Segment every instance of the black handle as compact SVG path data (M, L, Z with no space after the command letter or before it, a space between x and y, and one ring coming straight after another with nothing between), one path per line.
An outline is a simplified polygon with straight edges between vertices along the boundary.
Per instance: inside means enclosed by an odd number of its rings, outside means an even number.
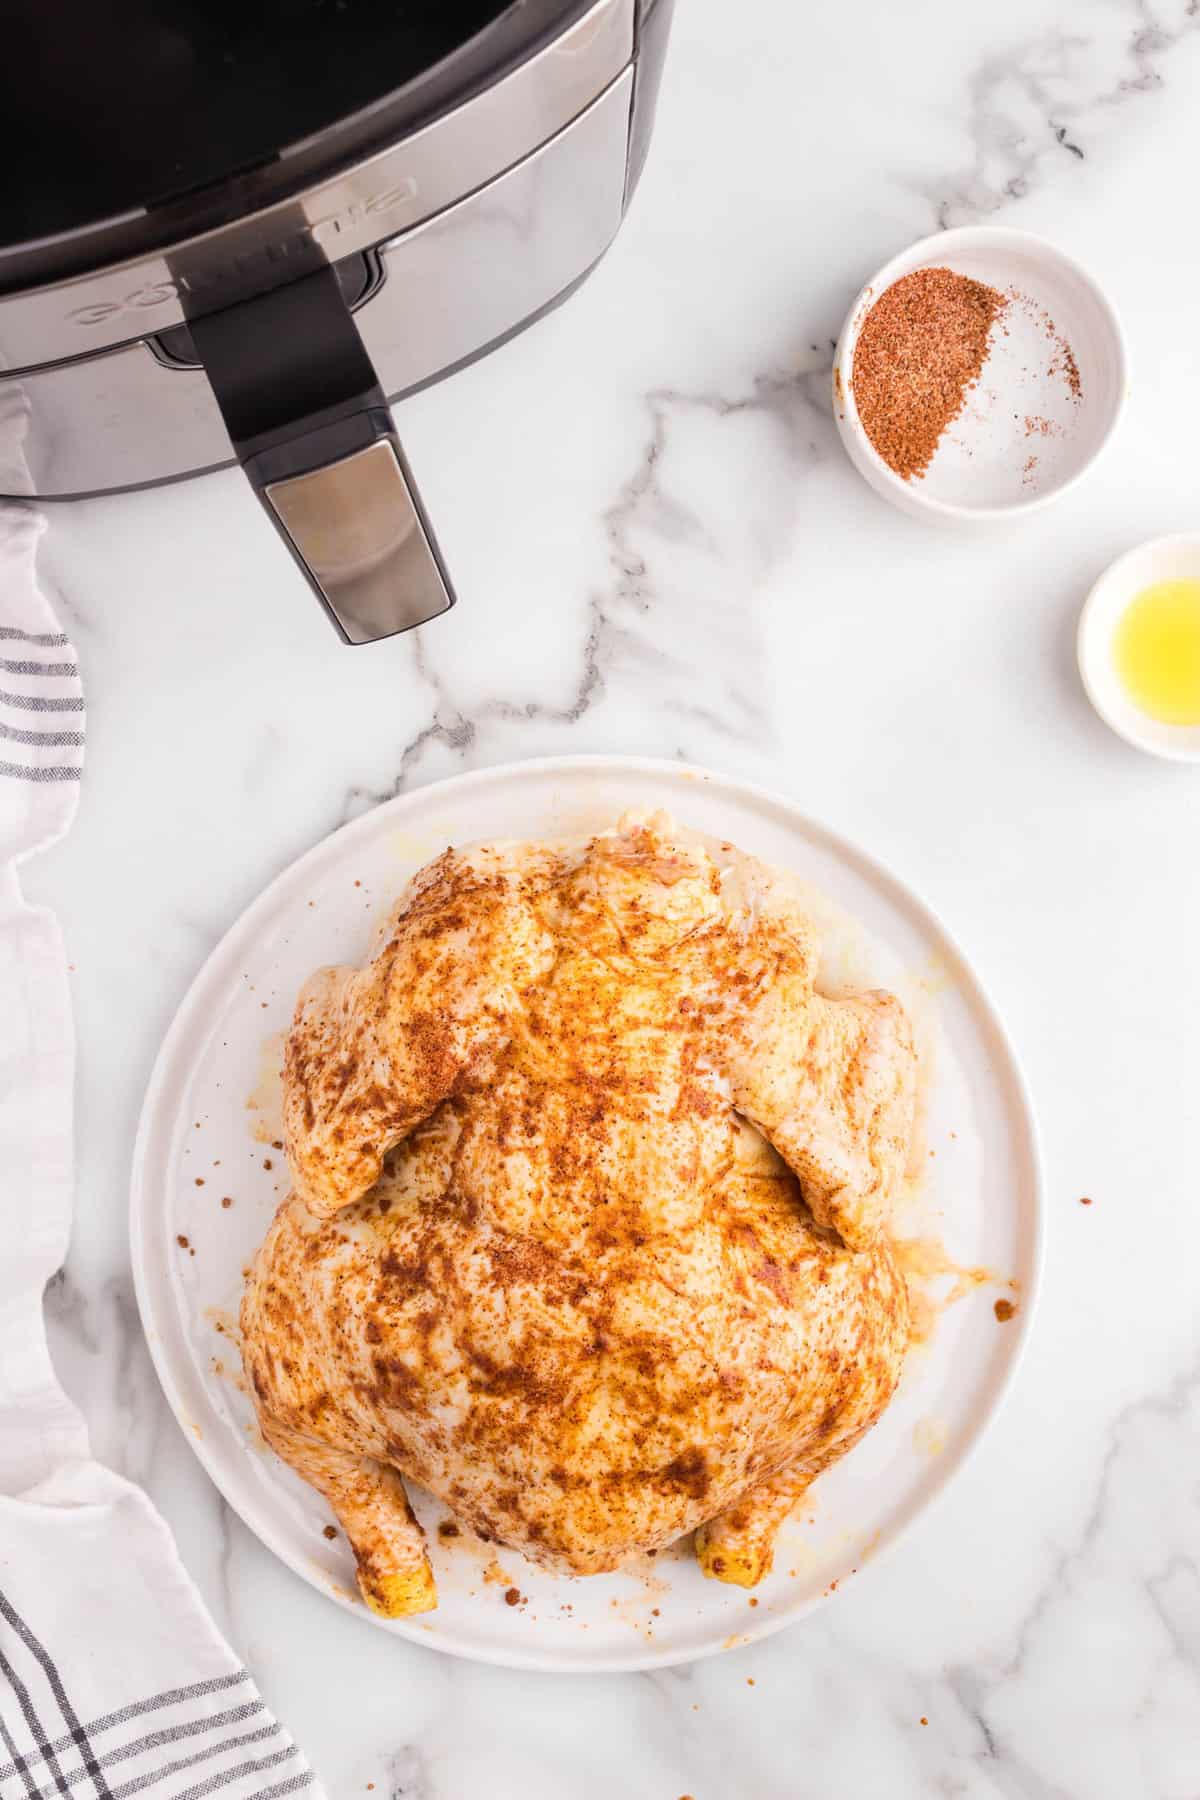
M212 386L239 459L264 506L345 642L367 643L424 623L454 604L453 591L374 370L330 266L255 297L190 321L191 338Z

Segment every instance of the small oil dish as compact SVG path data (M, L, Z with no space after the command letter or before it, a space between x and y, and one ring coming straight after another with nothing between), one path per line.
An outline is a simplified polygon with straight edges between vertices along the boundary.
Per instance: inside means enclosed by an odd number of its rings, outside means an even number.
M1110 566L1092 588L1082 609L1077 636L1078 663L1085 691L1099 716L1127 742L1148 753L1177 761L1200 762L1200 533L1163 537L1133 549Z

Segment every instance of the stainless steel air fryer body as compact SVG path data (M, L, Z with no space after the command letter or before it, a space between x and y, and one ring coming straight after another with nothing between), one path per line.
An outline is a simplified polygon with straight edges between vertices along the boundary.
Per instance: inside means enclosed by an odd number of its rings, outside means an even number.
M346 642L366 642L424 622L452 605L452 591L386 403L453 371L538 317L583 278L615 236L645 156L672 0L517 0L464 48L456 93L454 57L445 57L420 80L224 182L37 238L0 243L0 370L23 389L28 417L23 470L4 470L5 492L50 499L102 494L180 478L240 461L278 529Z

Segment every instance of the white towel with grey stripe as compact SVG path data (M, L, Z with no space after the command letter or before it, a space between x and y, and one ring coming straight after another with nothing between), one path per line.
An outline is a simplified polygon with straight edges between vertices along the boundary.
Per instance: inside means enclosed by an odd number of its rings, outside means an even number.
M71 1120L74 1047L65 958L56 920L23 901L18 876L20 861L62 835L75 812L83 760L84 703L75 654L35 581L35 552L43 521L35 507L0 499L0 1234L5 1248L0 1263L0 1800L120 1800L136 1795L152 1800L261 1800L321 1793L309 1766L218 1632L180 1561L172 1537L144 1493L91 1458L84 1421L58 1385L49 1357L42 1311L44 1287L67 1255L73 1194ZM23 399L15 383L0 387L0 493L24 429Z

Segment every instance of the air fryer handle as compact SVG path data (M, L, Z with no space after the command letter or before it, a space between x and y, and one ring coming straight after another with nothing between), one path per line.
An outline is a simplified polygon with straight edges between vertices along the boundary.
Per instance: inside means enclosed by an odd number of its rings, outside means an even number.
M424 623L451 607L454 596L437 544L416 490L388 406L332 268L324 268L284 286L190 321L191 336L215 393L239 459L262 503L345 642L372 642Z

